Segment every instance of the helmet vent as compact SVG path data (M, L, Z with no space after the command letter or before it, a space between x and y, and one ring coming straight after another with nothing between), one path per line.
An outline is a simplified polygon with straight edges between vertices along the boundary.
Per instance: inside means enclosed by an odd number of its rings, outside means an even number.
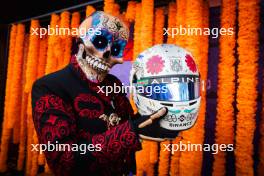
M173 104L169 103L160 103L161 105L173 107Z
M196 101L189 103L190 106L196 104L198 102Z

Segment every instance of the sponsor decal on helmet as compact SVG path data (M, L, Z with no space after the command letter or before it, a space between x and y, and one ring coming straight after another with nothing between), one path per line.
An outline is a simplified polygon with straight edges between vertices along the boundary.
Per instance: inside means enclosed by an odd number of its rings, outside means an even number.
M162 57L158 55L155 55L151 57L146 64L147 70L147 72L153 74L151 75L156 74L157 74L163 71L164 66L164 62L166 61L162 60Z

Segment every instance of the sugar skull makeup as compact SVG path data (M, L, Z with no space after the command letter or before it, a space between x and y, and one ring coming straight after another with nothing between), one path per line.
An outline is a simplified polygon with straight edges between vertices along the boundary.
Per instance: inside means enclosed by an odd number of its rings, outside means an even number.
M93 75L98 74L95 76L105 75L115 64L119 64L123 63L123 55L124 49L127 43L129 35L129 30L121 20L116 17L110 15L103 12L97 11L81 23L79 30L79 36L84 46L84 54L79 52L77 59L79 60L84 71L86 70L90 70L90 75L93 71Z

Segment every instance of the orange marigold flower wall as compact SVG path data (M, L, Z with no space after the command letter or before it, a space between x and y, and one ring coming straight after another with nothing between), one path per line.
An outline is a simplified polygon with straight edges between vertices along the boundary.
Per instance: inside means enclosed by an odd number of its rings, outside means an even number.
M238 112L237 117L236 138L235 136L236 144L235 154L236 160L236 175L254 175L253 166L253 142L255 127L255 119L257 103L256 101L257 97L257 85L258 81L257 79L258 63L257 65L258 57L258 45L259 15L259 0L238 0L238 23L239 27L238 34L238 57L239 61L238 68L238 75L237 104Z
M220 60L218 66L218 78L217 105L216 128L216 136L215 143L220 144L234 144L234 110L233 106L235 91L235 69L234 65L235 61L235 46L236 42L235 35L228 36L220 36ZM221 27L226 28L235 28L236 14L236 2L232 0L222 0ZM214 155L213 175L225 175L226 152L220 152L216 155Z
M0 156L0 171L2 172L6 171L7 167L6 162L7 158L8 146L9 140L11 136L11 129L6 127L9 119L8 117L8 113L10 101L10 89L12 81L13 74L14 58L15 52L15 48L17 32L17 25L12 25L10 35L9 50L8 63L7 78L6 83L5 98L4 117L2 127L1 145Z
M204 135L204 127L205 113L206 105L205 92L201 91L201 104L197 121L194 127L186 131L183 131L181 134L183 138L181 142L185 144L189 142L193 144L202 144ZM197 175L201 174L202 155L202 151L182 151L180 158L180 170L179 175ZM207 77L207 58L202 58L200 44L202 40L202 37L198 35L185 35L185 45L186 49L190 51L194 57L195 61L198 65L201 76L201 81L205 81ZM196 27L201 28L203 25L202 20L203 1L199 0L195 1L187 0L186 5L186 18L185 23L194 28Z
M90 16L92 13L96 11L96 10L93 6L89 5L86 7L86 17Z
M20 120L19 124L16 125L17 129L19 126L20 131L19 136L19 147L17 165L17 169L18 171L22 171L24 166L25 152L26 141L27 125L27 117L26 113L27 109L27 103L28 93L25 92L26 73L27 60L28 56L29 42L29 35L26 35L24 43L24 61L23 70L24 70L23 74L23 78L22 97L22 103L21 107Z

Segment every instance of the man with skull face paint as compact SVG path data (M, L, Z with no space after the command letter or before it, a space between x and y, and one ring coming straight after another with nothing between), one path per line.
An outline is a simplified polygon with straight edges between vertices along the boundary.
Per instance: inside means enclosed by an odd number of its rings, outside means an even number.
M76 55L72 56L70 64L61 70L43 77L35 82L32 89L32 97L33 119L36 130L38 135L39 143L44 144L50 143L88 145L100 146L101 150L87 151L84 155L77 151L65 150L67 151L44 151L49 166L56 175L127 175L131 170L135 170L135 162L134 155L136 151L141 149L138 134L144 133L144 129L151 128L155 119L162 117L167 113L167 109L163 108L150 116L136 118L129 102L125 94L112 94L107 96L103 93L98 91L98 86L113 86L114 83L121 86L121 82L117 78L112 75L108 74L109 69L115 64L123 62L122 57L124 49L128 40L129 31L122 21L117 18L102 12L95 12L80 25L80 29L96 29L100 28L100 33L84 33L79 35L78 51ZM157 130L156 128L155 132L148 130L153 135Z

